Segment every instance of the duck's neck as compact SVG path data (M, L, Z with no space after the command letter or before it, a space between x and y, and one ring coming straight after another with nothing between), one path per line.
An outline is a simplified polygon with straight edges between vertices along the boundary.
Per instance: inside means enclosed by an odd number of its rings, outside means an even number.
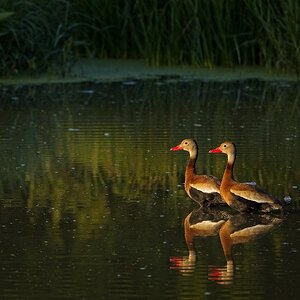
M198 154L197 148L189 152L190 156L190 157L187 163L185 173L185 179L186 181L192 176L195 174L196 174L196 162Z
M232 220L228 220L225 224L223 224L219 232L220 239L224 254L227 262L230 261L232 261L232 249L233 241L231 237L231 233L233 232L233 225L231 221Z
M223 175L222 182L227 182L232 181L234 180L233 169L235 161L236 155L235 151L234 153L232 153L228 154L228 157L226 167Z

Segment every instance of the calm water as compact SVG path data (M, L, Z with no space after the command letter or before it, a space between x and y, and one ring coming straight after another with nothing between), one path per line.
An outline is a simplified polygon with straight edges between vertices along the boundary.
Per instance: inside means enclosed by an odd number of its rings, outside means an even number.
M170 147L177 145L183 138L192 137L198 140L200 151L197 171L222 177L226 157L208 154L208 150L229 139L236 142L238 149L236 172L239 181L254 181L279 198L290 196L293 200L292 209L300 207L300 87L296 83L251 81L231 82L211 82L179 80L175 78L163 78L155 81L129 81L118 83L91 83L72 85L28 86L0 87L0 298L35 299L57 298L76 299L297 299L300 293L299 278L300 221L297 213L289 213L284 216L233 216L231 211L198 212L196 205L186 196L183 186L183 177L187 153L169 151ZM189 253L185 238L185 231L196 251ZM209 230L203 230L203 225L210 221L216 224Z

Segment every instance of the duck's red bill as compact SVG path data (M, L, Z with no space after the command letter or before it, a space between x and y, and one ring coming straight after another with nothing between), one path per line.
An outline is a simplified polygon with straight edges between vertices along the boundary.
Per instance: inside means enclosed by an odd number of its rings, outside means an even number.
M169 149L172 151L183 150L183 148L179 145L171 148Z
M221 149L218 147L217 148L210 150L209 149L209 153L222 153Z

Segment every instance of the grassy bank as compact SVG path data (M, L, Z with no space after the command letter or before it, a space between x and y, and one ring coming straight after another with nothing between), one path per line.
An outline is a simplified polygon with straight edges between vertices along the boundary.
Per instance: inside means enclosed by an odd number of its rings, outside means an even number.
M33 0L29 1L15 0L2 0L0 8L0 75L8 75L26 71L32 73L48 72L64 74L68 72L71 65L80 57L131 59L144 59L148 64L156 66L180 64L205 67L224 66L257 66L300 74L300 4L293 0L270 1L258 0L225 1L189 0L183 1L177 0L159 1L133 0L129 1L117 0L49 0Z

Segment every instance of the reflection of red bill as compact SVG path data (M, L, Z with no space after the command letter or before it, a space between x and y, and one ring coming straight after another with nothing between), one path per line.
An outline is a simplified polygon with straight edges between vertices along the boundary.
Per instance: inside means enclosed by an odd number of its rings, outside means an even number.
M208 278L209 280L214 281L218 284L231 284L233 281L234 274L232 261L231 263L230 261L226 266L218 267L210 267L211 271L209 271Z
M208 276L210 280L219 280L221 278L222 274L222 269L220 268L215 267L209 274Z
M169 258L169 260L171 264L170 269L177 269L182 267L183 266L183 262L184 258L179 256L173 256Z
M193 255L188 255L190 256L173 256L169 258L170 263L170 267L168 267L172 270L177 270L183 275L188 275L192 273L194 271L195 267L195 259Z

